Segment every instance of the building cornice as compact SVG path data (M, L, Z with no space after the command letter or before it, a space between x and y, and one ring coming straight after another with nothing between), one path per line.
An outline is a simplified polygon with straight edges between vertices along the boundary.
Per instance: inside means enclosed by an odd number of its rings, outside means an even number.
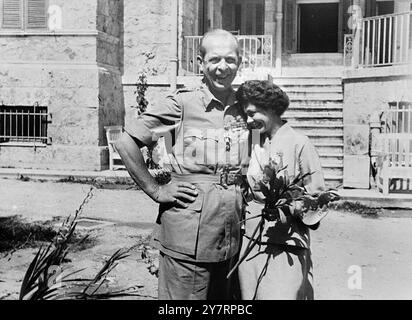
M99 31L95 30L85 29L80 29L72 30L70 29L54 31L44 30L6 30L2 29L4 30L0 30L0 37L18 37L41 36L50 37L67 36L90 37L95 37L99 35Z

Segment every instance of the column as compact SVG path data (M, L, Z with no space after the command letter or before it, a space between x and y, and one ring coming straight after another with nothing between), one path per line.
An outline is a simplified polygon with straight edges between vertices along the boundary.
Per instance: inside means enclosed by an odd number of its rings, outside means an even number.
M179 7L179 0L171 0L171 11L170 15L171 19L171 47L170 72L169 78L171 91L176 90L177 86L178 59L178 38L180 38L178 33Z
M277 0L276 21L276 26L275 57L275 65L276 75L280 76L282 73L282 33L283 17L282 4L282 0Z
M265 15L264 30L264 34L267 35L271 35L272 39L273 47L275 46L276 32L275 34L276 26L276 0L265 0ZM275 53L273 50L272 54L272 58L274 62L276 59Z

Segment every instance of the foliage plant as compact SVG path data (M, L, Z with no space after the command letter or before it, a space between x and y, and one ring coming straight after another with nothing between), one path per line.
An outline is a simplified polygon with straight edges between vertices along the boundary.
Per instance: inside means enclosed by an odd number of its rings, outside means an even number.
M247 244L244 252L227 276L229 278L241 263L247 258L254 247L261 241L266 221L275 221L278 223L286 223L288 216L292 215L298 207L297 213L301 218L310 211L327 210L327 205L331 202L339 200L338 194L333 190L324 191L318 194L309 194L305 188L301 183L305 178L314 173L308 173L303 175L299 175L291 181L284 167L270 158L269 164L264 167L262 178L257 183L259 189L265 197L262 213L248 219L261 218Z
M138 76L134 93L136 101L136 106L131 106L136 109L138 114L139 115L146 111L147 107L149 103L147 99L146 98L146 92L148 88L147 77L147 76L146 72L141 72Z
M158 147L158 143L153 146L145 148L145 152L146 164L149 171L158 183L164 184L170 181L170 172L167 168L162 168L159 164L154 161L153 153ZM136 103L136 105L131 107L137 110L137 114L138 116L147 110L149 103L146 97L146 93L148 88L147 75L147 71L143 71L138 74L136 85L134 92Z
M94 277L90 279L72 277L85 269L72 271L66 270L60 266L67 261L67 256L71 248L69 244L72 238L77 224L77 220L85 205L93 196L93 187L92 186L76 212L73 218L69 216L63 223L58 233L46 247L40 247L25 273L20 289L19 300L48 300L71 299L105 299L122 296L133 295L133 291L134 287L113 291L108 290L104 291L101 290L102 286L106 281L108 275L117 265L119 261L127 257L130 249L121 249L117 251L107 260L103 266ZM87 240L87 236L81 240L83 241Z

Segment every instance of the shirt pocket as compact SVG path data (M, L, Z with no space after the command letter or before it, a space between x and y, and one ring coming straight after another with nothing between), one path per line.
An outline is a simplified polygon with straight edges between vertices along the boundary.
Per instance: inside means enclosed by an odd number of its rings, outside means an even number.
M186 164L190 163L202 165L215 165L217 160L217 146L220 139L208 131L200 129L186 129L183 135L183 152L184 160Z

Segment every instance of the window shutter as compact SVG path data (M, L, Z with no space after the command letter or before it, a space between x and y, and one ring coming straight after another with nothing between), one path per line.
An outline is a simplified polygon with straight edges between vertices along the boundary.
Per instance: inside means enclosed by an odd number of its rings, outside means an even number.
M22 0L3 0L2 21L2 28L9 29L20 29L22 28L23 16L23 5Z
M255 17L256 29L255 34L258 35L263 35L264 33L264 22L265 18L264 14L264 3L259 3L257 4L256 5L256 19Z
M29 29L42 28L46 28L47 26L47 15L46 0L27 0L27 28Z
M297 32L297 22L296 18L297 14L297 5L295 0L285 0L284 19L283 42L285 47L285 51L289 53L297 53L297 40L296 36Z

